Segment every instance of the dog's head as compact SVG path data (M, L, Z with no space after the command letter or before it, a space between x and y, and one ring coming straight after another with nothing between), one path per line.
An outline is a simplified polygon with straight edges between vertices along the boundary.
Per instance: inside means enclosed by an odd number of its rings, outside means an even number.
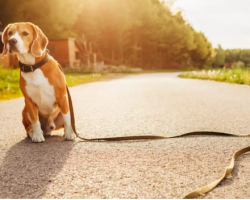
M31 53L34 57L38 57L42 56L42 55L45 50L48 43L48 39L47 38L38 26L28 22L24 23L17 23L9 24L4 30L2 34L2 41L4 44L4 46L3 50L2 57L8 53L15 54L22 54Z

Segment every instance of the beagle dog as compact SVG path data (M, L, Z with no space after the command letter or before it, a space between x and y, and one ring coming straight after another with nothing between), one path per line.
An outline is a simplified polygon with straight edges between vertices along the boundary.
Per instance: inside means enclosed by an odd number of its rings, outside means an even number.
M67 98L66 81L64 75L60 69L56 60L46 52L46 47L48 43L47 38L38 26L28 22L24 23L17 23L9 24L4 30L2 34L2 41L4 45L2 57L8 53L16 55L19 59L20 71L20 87L24 97L25 105L22 114L22 121L26 131L27 135L31 138L33 142L45 142L44 135L50 134L52 130L64 128L64 138L67 140L74 140L76 136L71 127L71 118Z

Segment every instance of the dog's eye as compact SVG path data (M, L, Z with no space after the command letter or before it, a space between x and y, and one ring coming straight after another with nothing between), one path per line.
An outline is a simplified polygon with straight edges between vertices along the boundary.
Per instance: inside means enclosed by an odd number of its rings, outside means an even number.
M23 33L22 31L22 35L25 36L30 35L28 33L24 31Z
M12 31L9 31L8 34L10 37L12 35Z

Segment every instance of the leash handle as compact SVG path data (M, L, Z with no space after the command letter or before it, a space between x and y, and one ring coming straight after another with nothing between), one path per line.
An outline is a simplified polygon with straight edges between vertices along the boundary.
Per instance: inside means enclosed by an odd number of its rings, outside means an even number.
M231 159L231 160L230 164L226 167L222 176L218 179L202 187L196 189L189 193L184 196L183 195L183 199L189 199L200 198L204 197L206 193L214 189L220 182L226 178L230 177L232 171L234 167L236 158L240 156L245 153L250 152L250 146L248 146L235 152Z

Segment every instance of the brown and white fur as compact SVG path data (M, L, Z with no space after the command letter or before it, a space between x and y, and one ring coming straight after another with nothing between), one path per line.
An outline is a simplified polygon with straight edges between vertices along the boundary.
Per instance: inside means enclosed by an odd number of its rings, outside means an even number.
M49 134L52 130L64 127L64 136L66 140L74 140L76 137L71 127L70 115L67 97L65 77L59 68L57 63L50 55L48 61L41 67L32 72L27 73L20 71L20 87L24 96L25 104L22 114L23 119L22 121L28 135L32 140L34 142L45 142L44 135ZM4 30L2 34L2 41L4 45L2 56L6 55L8 53L16 55L21 63L29 65L32 65L40 61L46 54L46 47L48 43L48 39L44 34L39 27L31 23L27 22L28 23L17 23L9 24Z

